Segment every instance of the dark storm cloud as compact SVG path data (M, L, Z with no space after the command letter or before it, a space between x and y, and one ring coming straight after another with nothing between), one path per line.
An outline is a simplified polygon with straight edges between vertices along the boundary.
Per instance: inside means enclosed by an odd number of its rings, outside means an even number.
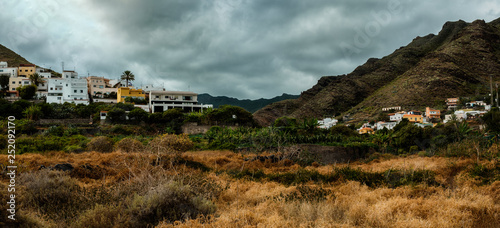
M272 97L285 92L297 94L313 86L322 75L347 74L371 57L382 57L407 44L415 37L439 32L442 25L447 21L484 19L488 21L500 17L499 4L492 0L470 2L466 1L450 1L374 0L355 1L345 0L338 1L324 0L307 1L297 0L278 1L260 0L226 0L204 1L198 0L142 1L137 0L111 1L83 0L73 1L49 0L28 6L28 1L11 2L6 6L10 9L0 15L0 20L10 22L0 24L0 43L14 49L29 60L40 65L60 70L60 62L64 61L68 68L74 68L82 75L90 74L116 78L125 70L129 69L137 75L135 85L146 84L162 85L171 90L192 90L196 92L247 98Z

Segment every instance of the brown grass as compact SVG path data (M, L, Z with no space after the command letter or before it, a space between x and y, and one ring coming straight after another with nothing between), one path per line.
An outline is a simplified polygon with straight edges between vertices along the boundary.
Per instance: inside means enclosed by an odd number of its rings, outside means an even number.
M358 182L346 181L323 184L308 183L309 188L328 190L327 198L317 201L310 201L283 197L298 193L298 186L285 186L276 182L236 179L223 172L228 170L259 169L266 173L295 171L301 168L295 164L274 163L244 160L255 155L243 155L228 151L199 151L186 152L181 155L183 159L201 163L210 168L210 172L203 172L178 163L175 167L155 165L156 155L149 153L128 153L118 152L106 153L88 152L79 154L71 153L23 154L16 157L20 172L37 171L42 164L47 167L62 163L71 163L76 169L71 176L81 187L92 187L105 186L113 190L115 197L124 199L135 194L146 194L153 188L166 181L177 180L187 185L211 199L217 208L215 214L175 222L161 221L158 227L400 227L500 227L500 180L488 185L481 185L466 173L476 160L472 159L409 156L405 158L397 157L387 160L366 163L356 162L348 165L354 168L359 168L364 171L379 172L391 169L421 169L430 170L436 173L436 180L445 187L423 185L392 188L384 187L370 188ZM119 206L99 205L93 210L80 213L78 221L92 224L93 219L100 219L109 225L114 222L98 216L101 212ZM43 224L49 227L58 227L59 222L31 210L22 212L24 219L31 222L26 224ZM333 170L334 166L340 167L348 164L337 164L305 168L325 174ZM83 168L87 164L104 174L93 176ZM210 189L204 181L216 183L223 188L217 190ZM5 165L8 161L6 155L0 155L0 163ZM491 165L496 161L481 161L482 164ZM110 210L109 213L123 214L123 212ZM3 174L2 186L8 181Z

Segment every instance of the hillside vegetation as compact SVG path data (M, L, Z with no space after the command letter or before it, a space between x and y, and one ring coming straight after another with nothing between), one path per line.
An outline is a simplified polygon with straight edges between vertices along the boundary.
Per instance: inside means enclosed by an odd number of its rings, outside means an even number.
M489 76L493 75L495 81L500 80L499 72L500 68L500 19L489 23L479 20L472 23L467 23L463 21L447 22L438 35L430 35L415 38L410 44L395 51L391 54L381 59L372 58L348 75L330 76L322 77L315 86L308 90L303 92L297 100L278 102L265 107L255 113L256 120L263 125L268 125L280 116L287 116L297 118L321 118L325 116L337 116L341 114L351 114L355 118L373 117L383 107L401 106L405 108L419 108L429 106L435 106L444 104L444 100L449 97L467 96L473 94L486 93L489 89Z
M0 44L0 61L4 61L7 62L9 67L17 67L21 64L32 64L24 58L13 51Z

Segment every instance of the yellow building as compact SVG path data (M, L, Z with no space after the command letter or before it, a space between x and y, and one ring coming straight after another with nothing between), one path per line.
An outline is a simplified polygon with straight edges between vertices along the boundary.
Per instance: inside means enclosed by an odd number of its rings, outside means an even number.
M32 64L20 64L18 68L18 77L22 77L29 78L32 74L36 73L36 65Z
M423 123L423 116L419 115L415 115L407 114L408 115L403 115L403 119L407 119L410 121L408 122L417 123Z
M370 128L366 127L368 128L365 128L359 129L358 133L361 134L374 134L374 129Z
M125 98L128 97L145 99L145 93L144 95L142 89L135 89L128 87L122 87L117 89L117 103L121 102L125 102Z

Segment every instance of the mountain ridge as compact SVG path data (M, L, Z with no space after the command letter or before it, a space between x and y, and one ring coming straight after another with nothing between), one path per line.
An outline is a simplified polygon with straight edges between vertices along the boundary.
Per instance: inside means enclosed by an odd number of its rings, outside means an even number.
M291 101L274 103L256 112L254 116L261 125L269 125L277 118L284 116L296 118L321 118L327 116L336 116L350 114L359 119L373 118L382 107L400 106L417 108L425 106L434 106L443 102L446 97L471 94L480 85L486 83L488 75L498 72L500 65L498 61L500 54L500 18L489 23L479 20L469 23L461 20L444 24L442 29L437 35L431 34L413 39L409 44L380 59L371 58L347 75L331 76L323 76L312 88L301 93L299 98ZM499 80L497 75L494 80ZM478 88L483 92L484 88Z
M4 46L0 44L0 60L5 61L7 62L9 67L17 67L21 64L31 64L30 62L26 60L26 59L15 52Z
M222 105L228 105L239 106L252 113L272 103L290 99L295 99L299 97L299 95L294 95L283 93L282 95L267 99L268 98L262 98L254 100L246 99L239 99L231 97L225 96L213 96L207 93L203 93L198 95L198 103L213 104L215 109Z

